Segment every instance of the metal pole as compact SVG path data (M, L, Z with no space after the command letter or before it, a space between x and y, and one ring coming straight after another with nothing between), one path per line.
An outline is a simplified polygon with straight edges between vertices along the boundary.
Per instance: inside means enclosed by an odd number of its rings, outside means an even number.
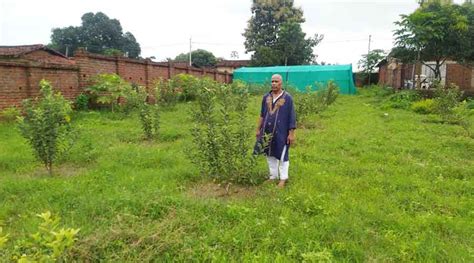
M189 66L192 66L192 37L190 37L189 44Z
M371 75L371 73L369 67L369 59L370 49L371 39L371 35L369 35L368 49L367 58L367 63L368 79L368 85L370 85Z

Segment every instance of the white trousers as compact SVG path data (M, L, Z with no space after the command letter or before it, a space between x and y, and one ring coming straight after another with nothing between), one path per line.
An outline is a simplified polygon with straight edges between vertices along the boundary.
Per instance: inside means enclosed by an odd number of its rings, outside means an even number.
M286 145L283 151L282 156L279 161L276 157L271 156L267 156L267 162L269 167L270 177L269 179L276 180L274 179L286 180L288 179L289 163L289 161L283 161L286 150Z

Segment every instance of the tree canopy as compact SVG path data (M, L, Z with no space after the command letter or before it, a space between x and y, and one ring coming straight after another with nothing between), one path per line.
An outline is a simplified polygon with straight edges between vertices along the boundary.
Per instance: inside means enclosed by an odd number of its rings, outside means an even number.
M213 53L210 52L206 50L200 49L198 49L191 52L191 61L193 66L201 68L202 67L213 67L217 64L217 60ZM183 62L185 61L189 61L189 52L187 53L182 53L177 56L174 60L175 61L179 61Z
M312 49L323 39L323 36L317 35L306 38L306 34L301 30L301 25L304 21L302 9L294 7L294 0L253 0L251 11L252 15L250 19L243 35L246 38L245 43L246 52L253 52L251 60L252 65L259 66L284 65L290 65L309 64L315 62L315 56Z
M419 61L432 69L437 79L441 78L440 68L447 59L451 59L461 61L472 61L473 47L473 16L474 18L472 4L459 5L447 3L441 3L444 1L428 1L410 15L401 15L401 20L395 23L399 27L395 32L396 42L396 46L390 55L400 58L405 61ZM429 61L434 61L435 65L426 64Z
M123 33L122 27L118 19L111 19L105 14L101 12L94 13L90 12L84 14L81 18L82 22L81 26L76 27L72 26L61 28L54 28L52 31L50 47L57 50L62 53L70 55L79 47L84 47L90 52L102 54L111 54L110 50L117 50L122 52L132 58L138 58L141 52L140 46L132 33L128 32Z
M381 60L385 58L385 51L380 49L373 49L375 50L371 50L368 54L363 54L361 59L359 60L358 64L361 69L365 72L369 73L373 72L376 66Z

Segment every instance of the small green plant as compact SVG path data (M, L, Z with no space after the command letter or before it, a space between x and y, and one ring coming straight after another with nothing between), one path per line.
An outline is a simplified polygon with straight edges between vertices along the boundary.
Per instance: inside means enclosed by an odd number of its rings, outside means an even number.
M430 114L435 113L436 108L435 101L432 99L425 99L413 103L411 107L411 110L417 113L424 114Z
M318 91L318 97L320 101L320 105L328 106L335 102L339 94L339 90L337 85L333 80L329 80L326 84L324 87L324 85L320 85L320 87Z
M9 240L9 235L7 234L3 234L3 229L0 225L0 258L7 258L6 252L4 248Z
M455 117L453 112L454 108L458 106L460 102L462 97L462 93L457 86L453 85L447 86L445 87L441 85L437 85L435 95L435 104L436 112L442 117L443 121L447 122L451 122L451 119Z
M174 106L177 102L184 101L192 101L196 99L200 90L204 86L214 85L213 80L206 78L202 78L200 79L194 76L186 74L178 74L167 80L162 79L158 80L155 84L155 97L159 104L163 106Z
M261 180L261 175L255 171L256 157L252 153L252 128L249 124L247 112L249 96L248 90L239 85L223 85L213 82L209 82L206 86L202 88L202 92L197 96L196 106L191 112L193 127L191 131L193 142L192 152L190 151L191 158L200 169L202 174L211 178L217 182L225 184L228 186L233 183L242 184L255 184Z
M58 156L66 150L71 143L68 137L72 133L72 128L70 124L71 120L70 116L72 112L71 103L62 96L59 92L55 93L49 82L45 80L40 80L40 89L41 97L34 101L26 99L23 103L25 114L18 119L20 131L23 136L33 148L36 158L43 163L50 175L52 175L52 166Z
M422 98L421 97L420 95L417 91L409 90L405 90L398 92L391 95L386 98L382 106L382 108L387 108L406 109L410 109L411 106L413 102L418 101Z
M0 112L0 120L2 120L8 122L12 122L16 120L21 114L20 110L17 107L13 106L5 109Z
M169 80L159 79L159 80L155 82L155 98L157 102L161 105L165 107L169 107L174 106L178 102L179 96L174 88L173 83Z
M56 262L59 260L63 259L65 252L72 248L77 240L77 235L80 229L66 228L59 228L60 217L50 214L52 213L48 211L37 215L42 221L38 226L37 232L17 241L14 247L12 259L21 262Z
M199 91L200 82L203 81L192 75L186 74L179 74L177 75L172 77L170 81L173 87L175 94L177 94L179 102L180 101L190 101L195 100Z
M91 99L96 103L110 106L113 113L119 103L119 99L127 94L131 93L132 88L131 84L124 80L117 74L101 74L96 76L93 80L94 84L86 89L91 95Z
M318 252L310 252L302 253L301 256L303 259L302 263L303 262L322 262L320 263L329 262L333 262L335 261L333 256L331 252L327 249L323 249L322 251Z
M136 85L132 85L130 89L126 89L122 95L125 101L124 103L120 104L118 108L121 112L126 114L127 115L131 113L133 111L141 108L141 107L145 102L147 98L148 95L145 87Z
M467 101L467 105L466 105L468 109L474 110L474 99L471 99Z
M74 105L75 110L81 111L85 111L88 110L89 106L89 96L85 94L82 93L76 97Z
M141 108L140 113L140 119L142 126L143 131L145 135L146 139L150 140L150 139L158 137L159 133L160 119L160 113L159 106L155 104L150 104L144 103Z
M454 123L459 125L466 131L467 135L467 136L472 137L473 134L472 129L472 123L471 118L474 114L474 110L470 109L468 105L467 101L462 101L460 104L453 108L450 118L451 123Z
M4 249L3 248L8 241L8 236L10 235L6 234L3 234L3 229L4 228L0 227L0 249Z
M298 92L293 94L293 96L295 100L295 109L298 123L303 123L310 114L315 111L315 105L317 98L316 99L317 95L316 92L312 91L311 87L309 85L306 89L306 93Z
M320 87L317 91L313 91L311 86L308 86L305 93L298 92L294 94L295 99L295 103L297 119L298 123L305 123L307 117L311 114L317 114L322 112L328 108L337 99L339 92L337 85L334 81L330 80L325 85L320 83L315 84Z

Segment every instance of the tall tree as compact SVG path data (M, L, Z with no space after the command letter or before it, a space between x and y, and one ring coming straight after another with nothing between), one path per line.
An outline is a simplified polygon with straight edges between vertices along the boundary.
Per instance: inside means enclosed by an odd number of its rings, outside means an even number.
M213 67L217 64L217 60L213 53L210 52L206 50L200 49L198 49L191 52L191 61L193 66L201 68L202 67ZM189 52L187 53L182 53L177 56L176 57L174 61L179 61L184 62L189 61Z
M412 54L417 57L415 60L420 62L432 69L437 80L441 80L441 75L440 68L448 58L451 59L462 56L462 49L466 47L462 39L467 38L469 20L466 15L462 14L462 6L451 4L442 4L436 1L422 6L410 15L401 15L401 20L395 23L399 28L395 31L396 43L398 50L407 50L399 53L408 54ZM435 66L425 63L429 61L435 61Z
M52 30L51 41L50 47L51 47L65 54L67 49L68 55L72 54L78 47L84 47L90 52L103 54L112 49L121 51L130 57L135 58L139 57L141 51L139 43L136 40L132 33L128 32L124 34L120 23L117 19L110 19L108 16L101 12L93 13L85 13L81 18L82 22L81 26L77 27L70 26L65 28L56 28Z
M385 51L380 49L373 49L375 50L371 50L368 54L363 54L361 59L360 59L358 63L359 67L363 69L364 72L371 73L373 72L376 66L381 60L385 58Z
M251 11L252 15L244 32L246 52L253 52L252 59L252 64L260 66L273 65L288 65L307 64L313 62L314 58L312 50L322 39L322 36L317 36L313 38L305 38L306 34L302 32L301 25L304 21L302 9L294 7L294 0L253 0ZM287 45L297 45L295 47Z
M284 62L284 65L294 65L311 63L315 63L315 56L313 53L313 48L321 41L323 37L317 35L313 38L305 38L306 34L302 31L300 23L294 22L286 22L281 25L279 32L278 30L277 48L281 53L281 58Z
M459 41L462 47L456 55L455 58L458 61L462 63L471 64L471 66L474 62L474 6L471 1L466 1L460 9L460 13L466 16L468 21L468 30L466 34L463 34Z
M419 5L421 6L426 5L431 3L448 4L452 4L453 2L453 0L418 0Z

